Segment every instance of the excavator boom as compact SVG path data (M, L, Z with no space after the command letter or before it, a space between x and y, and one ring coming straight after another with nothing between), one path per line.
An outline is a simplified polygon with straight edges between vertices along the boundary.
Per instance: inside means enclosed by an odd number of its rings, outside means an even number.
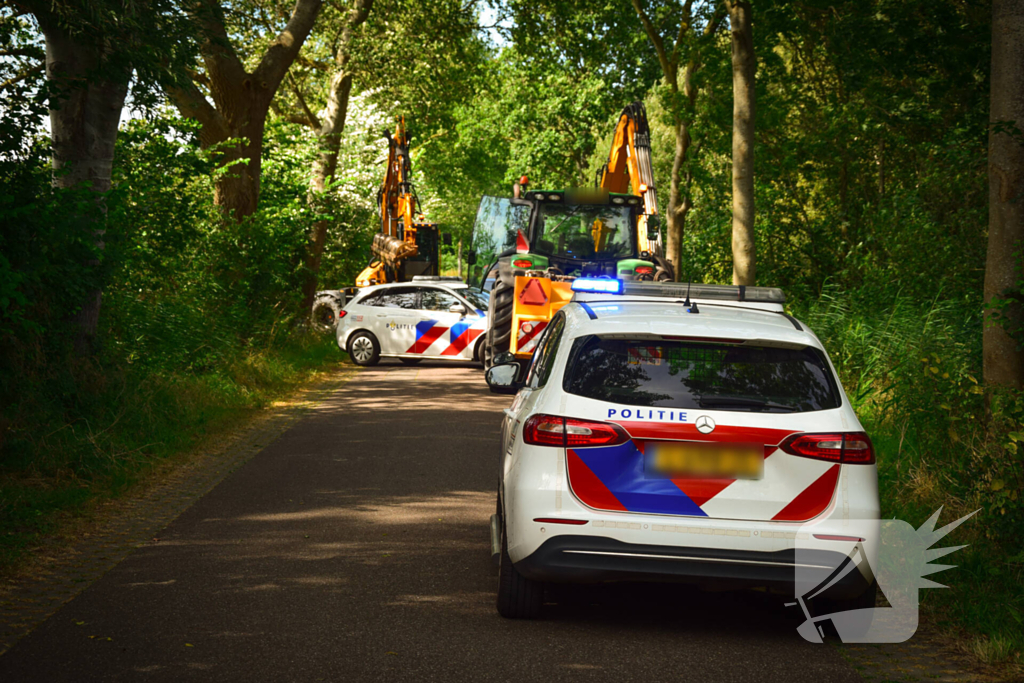
M663 256L660 234L655 240L648 236L648 217L658 215L657 199L651 160L650 131L643 102L635 102L624 108L617 124L608 161L598 173L597 186L610 192L628 194L632 185L632 193L641 196L644 202L644 211L638 219L638 239L640 250L653 255Z
M438 261L437 225L426 221L423 216L415 213L418 201L411 179L410 136L406 130L404 117L399 117L394 133L384 131L389 144L387 165L384 179L378 193L377 199L381 214L381 231L373 237L371 262L356 279L356 287L410 279L414 275L437 275Z

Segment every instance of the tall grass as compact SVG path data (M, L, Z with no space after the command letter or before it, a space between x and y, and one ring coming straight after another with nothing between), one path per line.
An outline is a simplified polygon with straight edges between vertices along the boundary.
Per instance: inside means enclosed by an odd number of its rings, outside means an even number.
M960 566L931 578L951 586L952 590L925 590L922 603L938 621L953 629L964 628L973 635L962 641L966 650L988 661L1021 661L1024 644L1024 558L1017 535L1024 526L1024 507L1019 493L1024 483L1017 446L1024 410L1021 394L987 391L980 386L981 303L949 300L939 293L925 307L900 294L885 299L867 291L840 296L836 289L826 288L820 297L793 310L819 335L835 364L848 394L876 446L883 517L899 518L918 526L938 507L944 507L944 522L980 509L945 545L970 544L946 561Z

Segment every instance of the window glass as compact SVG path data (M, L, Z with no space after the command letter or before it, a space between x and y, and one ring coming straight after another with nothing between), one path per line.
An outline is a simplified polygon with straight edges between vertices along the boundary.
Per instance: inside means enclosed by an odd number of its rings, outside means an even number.
M795 349L649 340L603 339L596 335L577 339L572 354L573 360L562 384L568 393L620 404L650 407L697 408L712 410L770 412L804 412L837 408L840 404L838 389L823 353L813 348Z
M520 204L513 204L511 199L484 196L481 200L474 226L471 250L476 252L477 263L471 267L466 281L473 286L479 286L481 278L485 276L484 270L490 267L498 255L516 244L517 233L521 230L525 235L528 231L531 206Z
M454 296L441 290L433 289L423 289L420 295L420 308L424 310L443 312L447 312L452 305L463 303Z
M539 252L564 258L579 259L609 259L633 255L633 228L630 211L626 206L608 205L565 205L545 203L540 207L540 216L537 226L537 247Z
M381 292L377 291L379 292L374 292L367 295L356 302L358 305L371 306L377 306L381 305L380 302Z
M374 305L390 308L417 309L418 292L416 288L392 288L381 292L379 302Z
M465 289L460 291L460 294L466 298L473 306L477 310L482 313L487 313L489 306L489 293L473 289Z
M545 385L550 375L564 329L565 319L564 315L557 315L551 322L535 352L527 383L528 388L538 388Z

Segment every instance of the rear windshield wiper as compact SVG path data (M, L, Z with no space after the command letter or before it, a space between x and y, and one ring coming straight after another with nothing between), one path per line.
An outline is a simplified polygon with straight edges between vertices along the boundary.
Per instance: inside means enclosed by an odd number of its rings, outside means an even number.
M701 407L721 406L728 406L745 407L753 410L762 409L780 410L787 412L795 412L798 410L792 406L754 399L740 397L718 396L716 397L705 397L700 399L699 403Z

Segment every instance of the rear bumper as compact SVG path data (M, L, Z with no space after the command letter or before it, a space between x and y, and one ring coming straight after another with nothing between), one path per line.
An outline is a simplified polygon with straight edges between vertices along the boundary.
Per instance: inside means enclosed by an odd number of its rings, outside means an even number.
M791 595L795 594L796 573L799 566L801 585L809 579L814 583L825 580L841 563L849 561L846 553L824 550L789 549L769 552L707 548L632 544L601 536L560 535L547 540L534 552L515 564L516 569L527 578L549 582L663 581L743 587L762 586ZM844 599L858 597L868 588L868 582L860 571L851 571L827 592L829 597Z

